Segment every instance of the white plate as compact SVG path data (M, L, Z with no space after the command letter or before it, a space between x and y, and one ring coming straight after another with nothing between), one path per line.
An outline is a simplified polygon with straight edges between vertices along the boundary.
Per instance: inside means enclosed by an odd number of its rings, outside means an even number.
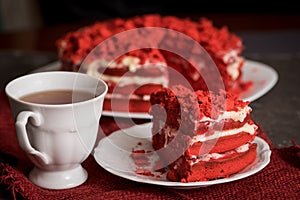
M251 102L259 98L265 94L272 89L278 80L278 74L271 66L258 62L249 60L245 60L247 61L242 69L242 80L247 81L252 81L253 85L249 91L244 91L246 92L242 93L240 97L245 100Z
M270 161L271 149L270 151L268 144L262 139L257 137L253 140L258 144L257 149L257 157L254 162L242 171L227 178L219 179L210 181L194 182L185 183L168 181L165 176L157 172L151 172L155 175L159 175L161 177L141 175L135 173L136 167L132 158L131 157L132 149L138 148L146 150L153 150L151 144L151 131L152 123L145 123L147 124L137 125L130 128L117 131L111 134L111 135L100 140L93 153L94 157L98 164L111 173L129 180L144 183L165 186L181 189L186 189L210 186L211 185L225 183L245 178L258 172L268 165ZM155 155L151 155L153 156L152 160L156 160Z
M241 98L247 101L251 102L259 98L265 94L272 89L278 80L278 75L276 71L270 66L259 62L250 60L246 60L244 67L242 69L242 80L247 81L252 81L253 85L251 89L241 94ZM139 112L135 113L121 112L113 111L115 112L103 110L103 115L108 116L118 117L137 118L151 119L151 116L147 113L141 113ZM38 72L58 70L61 62L57 61L37 69L32 72Z

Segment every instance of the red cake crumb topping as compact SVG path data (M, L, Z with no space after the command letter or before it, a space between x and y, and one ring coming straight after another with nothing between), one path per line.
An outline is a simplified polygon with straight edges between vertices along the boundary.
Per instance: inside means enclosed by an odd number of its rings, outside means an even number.
M167 111L171 111L173 112L177 110L177 116L179 113L180 106L183 113L188 113L188 117L192 116L196 119L200 119L205 116L213 119L217 119L220 113L224 111L238 111L238 109L243 108L249 104L250 102L239 100L237 96L229 92L221 91L217 94L210 91L204 91L200 90L193 92L185 87L180 85L175 85L172 89L164 88L151 94L150 100L152 105L159 104L164 107L166 107ZM152 109L152 114L154 115L153 111Z
M218 28L214 27L211 21L205 18L202 18L198 21L193 21L189 18L179 18L171 16L149 15L139 16L127 19L121 19L119 18L102 22L97 22L94 24L66 34L66 35L58 40L55 45L60 49L59 56L61 60L66 60L75 64L80 64L83 60L95 47L106 39L118 33L128 30L144 27L162 27L172 29L185 34L197 41L201 45L210 53L216 54L222 59L225 54L232 50L237 50L238 54L243 49L241 39L234 34L230 33L226 27ZM130 49L130 43L138 44L136 38L124 38L124 41L111 41L103 50L106 52L113 52L122 46L125 42L128 44L125 48ZM146 41L151 41L151 44L158 44L166 39L163 35L155 35L152 34L144 36L148 37ZM153 54L147 54L147 58L153 58L157 59L158 53L157 55L154 50ZM143 57L143 49L138 55ZM148 34L142 32L140 34ZM145 40L140 42L145 42Z
M137 150L133 149L132 150L131 156L134 162L136 167L135 172L137 174L159 178L161 178L161 176L160 175L166 172L166 169L163 165L160 160L157 160L151 168L150 156L151 157L148 153L151 153L151 151L149 151L142 149ZM138 143L138 145L142 145L143 144ZM155 173L158 172L159 174Z
M142 169L138 169L138 167L135 172L137 173L135 174L145 175L146 176L150 176L154 177L155 175L150 171Z
M207 91L203 91L199 90L196 93L201 114L202 113L204 113L204 115L213 119L215 119L218 117L218 113L220 113L220 111L237 111L241 108L243 108L248 105L249 105L250 102L244 101L240 99L238 99L238 96L230 92L222 91L221 90L218 94L214 93Z
M150 153L146 151L142 149L143 150L134 150L133 148L131 155L137 166L142 167L149 166L150 164L149 157L147 157L147 153Z
M195 90L213 90L210 88L221 88L239 95L244 91L250 88L252 82L245 82L241 79L242 71L241 69L245 63L241 53L243 49L242 40L235 34L229 31L226 26L220 27L215 27L209 19L203 18L197 19L185 18L181 18L173 16L163 16L155 14L147 14L149 15L138 16L125 19L117 18L101 22L97 22L93 24L68 33L56 41L56 45L58 49L59 58L62 63L61 69L71 71L92 72L81 68L82 61L87 69L96 69L92 76L99 77L99 74L114 75L121 76L131 69L121 61L128 57L137 58L138 62L134 64L140 67L145 64L151 63L162 63L168 69L164 72L168 74L163 82L162 86L171 86L177 83L176 73L185 79L191 86ZM98 70L97 66L88 68L96 60L104 60L108 63L117 64L115 68L111 65ZM196 58L199 58L199 51L209 60L209 64L205 62L205 67L199 66ZM133 104L134 110L129 109L130 112L144 112L149 110L149 102L147 98L147 105L137 108ZM118 81L111 80L107 80L110 92ZM140 76L139 71L132 65L132 77ZM111 107L108 98L103 110L110 110ZM149 74L149 71L153 70L153 74L157 75L157 71L152 68L142 75ZM215 117L214 111L206 114ZM226 102L226 106L231 107L230 102ZM214 71L216 66L219 73ZM202 47L206 52L200 51ZM104 73L102 69L107 69ZM124 111L124 109L115 111ZM196 43L192 43L193 39Z

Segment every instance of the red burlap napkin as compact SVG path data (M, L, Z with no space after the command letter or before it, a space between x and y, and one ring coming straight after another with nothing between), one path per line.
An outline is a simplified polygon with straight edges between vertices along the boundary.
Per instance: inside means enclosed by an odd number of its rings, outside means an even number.
M137 183L114 175L108 172L98 165L92 156L83 162L83 166L88 172L89 176L88 180L83 184L75 188L62 190L51 190L43 189L33 184L26 176L33 166L18 145L14 128L14 124L8 102L4 93L0 91L0 151L3 156L9 158L10 162L6 164L6 161L0 162L0 185L2 189L10 190L12 198L31 199L94 199L187 199L300 199L300 147L294 144L294 146L281 149L272 148L271 162L261 171L251 176L237 181L200 188L194 189L172 189L167 187ZM101 122L102 130L106 135L119 128L112 118L102 117ZM263 138L272 146L265 133L262 130L258 135ZM128 120L124 119L121 123L126 126Z

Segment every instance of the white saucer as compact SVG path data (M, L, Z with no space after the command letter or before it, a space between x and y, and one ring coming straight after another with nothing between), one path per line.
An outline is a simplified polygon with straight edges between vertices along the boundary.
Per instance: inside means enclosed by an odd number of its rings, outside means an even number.
M133 147L134 149L139 144L141 149L148 150L152 150L151 139L151 131L152 123L145 123L147 124L137 125L130 128L117 131L113 133L109 136L100 140L94 151L94 157L98 164L111 173L116 175L133 181L150 184L165 186L174 188L185 189L204 187L216 184L225 183L245 178L258 172L268 165L270 161L271 150L270 150L268 145L262 138L256 137L253 141L258 144L257 151L257 157L255 162L240 172L227 178L220 179L209 181L184 183L180 182L172 182L167 180L164 173L163 175L157 172L151 172L155 175L159 175L159 177L155 176L149 176L137 174L135 173L136 168L135 164L131 156Z

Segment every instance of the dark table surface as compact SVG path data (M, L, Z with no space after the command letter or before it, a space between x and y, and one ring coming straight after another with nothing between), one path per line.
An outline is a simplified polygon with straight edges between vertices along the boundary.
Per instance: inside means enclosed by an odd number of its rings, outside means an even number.
M274 68L279 73L279 79L275 86L266 94L250 104L253 109L253 119L262 126L271 140L275 147L291 146L293 140L300 145L300 45L300 17L290 18L296 23L281 26L275 25L271 26L268 22L273 23L273 19L279 19L279 18L267 16L261 19L261 23L258 25L251 21L247 27L245 24L239 26L234 20L235 16L227 18L212 18L215 20L220 19L218 23L234 27L233 31L241 37L245 46L244 58L261 62ZM56 50L54 46L54 41L60 36L70 30L73 30L81 26L81 24L70 24L51 27L46 27L40 30L33 30L14 33L6 33L0 34L0 87L3 89L8 82L14 78L20 76L57 60ZM240 20L250 21L246 16Z

